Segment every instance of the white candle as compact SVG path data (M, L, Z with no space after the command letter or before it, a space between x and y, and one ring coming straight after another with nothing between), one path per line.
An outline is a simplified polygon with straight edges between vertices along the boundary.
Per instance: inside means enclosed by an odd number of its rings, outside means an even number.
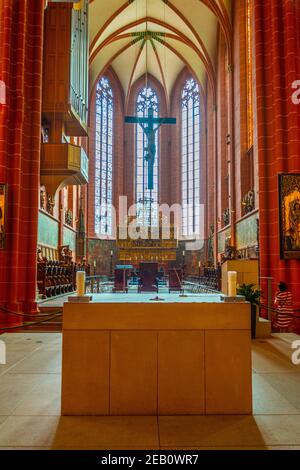
M236 297L237 293L237 272L233 271L229 271L228 274L228 296L231 297Z
M94 267L96 268L97 265L96 260L95 258L94 260Z
M77 297L78 295L80 297L85 295L85 285L86 275L85 271L77 271L76 276L77 293Z

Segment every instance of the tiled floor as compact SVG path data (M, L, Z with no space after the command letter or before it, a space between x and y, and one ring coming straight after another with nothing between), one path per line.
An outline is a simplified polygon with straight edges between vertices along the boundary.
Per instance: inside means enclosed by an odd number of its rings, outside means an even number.
M253 343L253 372L254 416L144 417L60 417L60 384L61 334L51 333L20 333L0 336L7 343L7 365L0 365L0 450L9 449L255 449L300 449L300 366L293 365L290 360L291 350L289 342L277 337L269 340L258 340Z

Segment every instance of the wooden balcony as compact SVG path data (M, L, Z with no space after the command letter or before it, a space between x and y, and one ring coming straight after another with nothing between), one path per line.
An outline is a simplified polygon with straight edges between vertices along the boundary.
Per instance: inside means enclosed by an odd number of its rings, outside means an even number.
M50 193L54 195L57 190L67 185L80 185L88 183L88 158L82 147L66 143L56 144L42 143L41 160L41 183L45 185Z

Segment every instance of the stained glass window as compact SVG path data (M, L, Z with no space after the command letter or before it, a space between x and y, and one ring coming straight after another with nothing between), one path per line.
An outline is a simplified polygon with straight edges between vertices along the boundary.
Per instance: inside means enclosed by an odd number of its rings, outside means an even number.
M196 234L200 234L200 209L199 205L200 195L200 102L199 87L196 81L192 77L186 81L182 94L181 103L182 101L182 169L182 200L183 212L182 216L183 222L182 232L184 237L191 237Z
M248 139L248 148L251 148L253 145L253 22L253 9L252 0L246 0L246 32L247 54L246 62L247 76L247 117Z
M159 157L158 136L159 132L156 132L155 140L156 150L154 169L154 190L148 190L148 165L145 159L145 153L147 146L147 138L140 125L136 125L136 168L135 189L136 199L137 221L140 226L154 226L158 224L158 179ZM149 108L152 108L154 117L158 117L159 113L159 104L156 92L150 87L144 87L137 96L136 111L138 117L147 117Z
M114 103L113 93L109 81L106 77L102 77L97 84L96 93L96 134L95 157L95 232L101 236L112 236L112 205L113 153L113 125Z

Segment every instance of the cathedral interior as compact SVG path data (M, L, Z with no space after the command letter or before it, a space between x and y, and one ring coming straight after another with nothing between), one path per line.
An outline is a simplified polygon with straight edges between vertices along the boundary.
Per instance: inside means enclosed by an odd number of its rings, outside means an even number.
M7 365L0 365L0 447L65 448L62 442L69 425L56 426L61 330L77 329L67 315L71 297L95 296L94 303L107 302L136 303L131 312L139 312L143 303L156 300L157 315L165 316L159 309L160 301L172 302L178 295L178 317L189 310L189 296L199 296L199 303L221 298L245 298L254 309L248 336L252 336L253 383L258 387L254 408L259 434L253 422L241 424L243 436L251 428L254 438L240 442L236 425L234 441L218 436L212 444L203 434L198 440L189 436L187 446L236 448L300 447L299 363L288 361L300 332L300 0L0 0L0 337L9 346L12 375ZM8 405L18 372L19 350L28 351L24 341L33 341L45 341L45 349L37 345L35 354L47 357L46 363L25 367L24 373L54 375L35 385L48 394L47 379L55 396L49 412L56 435L52 442L7 438L18 434L17 423L6 429L14 409L19 420L23 404ZM150 439L149 447L183 447L184 441L172 436L171 424L161 423L165 444ZM275 415L291 416L294 436L280 440L280 426ZM214 326L201 325L202 331L227 328L217 314ZM115 394L109 398L115 415L123 409ZM207 402L196 410L218 410ZM280 373L288 378L287 390L282 388ZM194 337L181 347L189 351ZM127 354L134 343L123 342ZM137 414L153 408L141 405ZM82 448L87 444L75 441L73 447ZM269 424L263 418L270 415L275 421ZM231 327L238 332L246 327L236 325ZM69 403L62 410L75 411ZM172 317L169 325L180 328ZM1 377L13 383L1 385ZM267 405L265 394L275 403ZM80 291L80 272L84 285ZM99 448L98 440L90 447Z

